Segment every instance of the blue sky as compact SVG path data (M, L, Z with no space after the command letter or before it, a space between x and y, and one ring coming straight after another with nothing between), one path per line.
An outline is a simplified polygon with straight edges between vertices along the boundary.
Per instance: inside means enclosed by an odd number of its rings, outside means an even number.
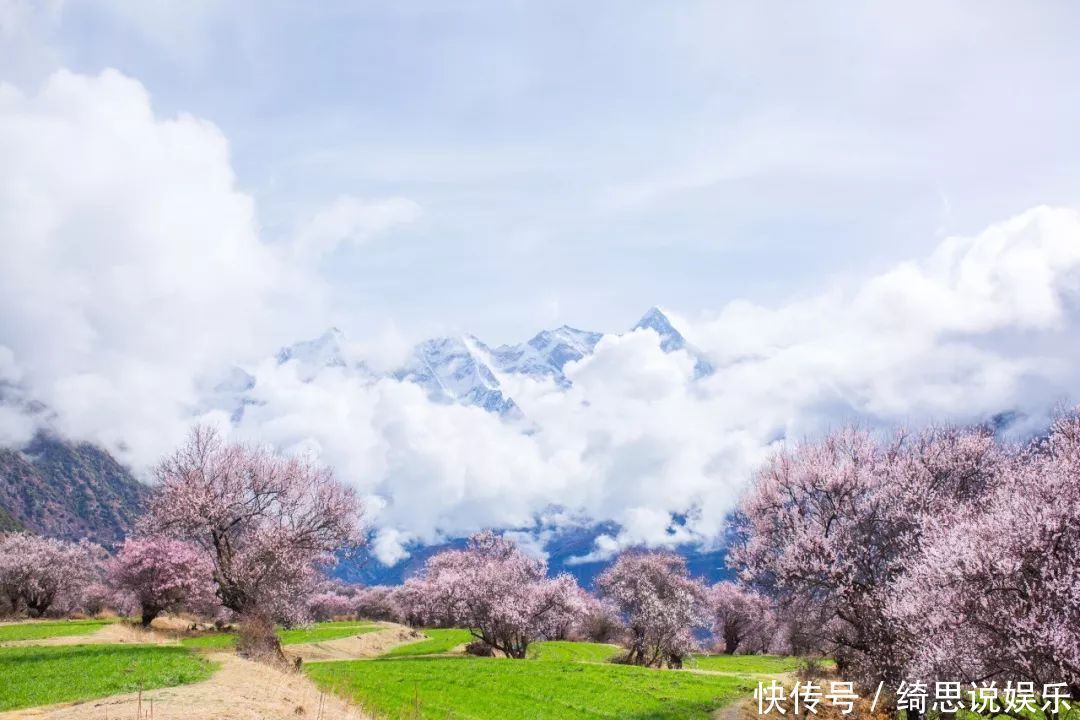
M366 498L377 558L392 563L412 548L490 527L550 527L600 521L620 529L595 547L598 558L631 544L711 543L754 470L783 442L814 437L849 422L875 428L983 421L1013 412L1016 436L1042 429L1050 413L1077 401L1080 289L1080 53L1074 40L1080 6L1059 2L403 2L341 3L0 0L0 447L25 443L41 426L109 449L141 476L197 422L328 463ZM416 341L435 334L474 333L492 346L564 324L612 333L626 330L652 305L661 306L716 372L697 377L695 354L663 351L652 331L606 335L591 355L564 368L569 385L504 372L499 387L521 409L525 425L461 404L437 402L395 375ZM275 349L333 326L345 330L349 361L374 373L272 360ZM237 365L256 379L239 422L218 382Z
M1071 33L1078 11L1067 3L823 3L798 8L789 3L595 2L213 3L103 2L84 0L33 12L19 2L23 37L4 78L30 90L58 65L91 75L112 66L146 86L157 114L190 113L218 125L228 140L240 186L255 196L265 238L285 238L337 196L408 198L422 209L416 220L335 252L323 265L336 294L334 323L354 331L389 317L409 335L466 330L498 342L521 338L539 327L567 323L606 330L625 327L653 303L693 314L741 296L766 303L797 296L928 251L945 233L970 233L1038 203L1069 204L1077 197L1080 105L1071 88L1080 68Z

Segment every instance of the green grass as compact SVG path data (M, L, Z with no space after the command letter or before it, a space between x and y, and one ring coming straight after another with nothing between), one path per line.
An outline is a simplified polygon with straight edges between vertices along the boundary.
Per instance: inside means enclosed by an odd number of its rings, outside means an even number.
M607 662L623 652L621 648L614 645L588 642L552 641L536 642L528 647L528 658L546 661L579 662Z
M750 697L756 683L740 678L655 670L622 665L558 661L513 660L463 657L459 658L411 658L377 661L353 661L304 664L305 670L321 688L345 695L387 718L407 717L428 720L503 720L508 717L529 720L560 720L598 718L617 720L707 720L718 707L740 698Z
M429 639L394 647L381 657L398 657L439 654L448 652L458 646L472 641L473 637L469 630L451 628L449 629L424 629L423 632Z
M116 621L107 619L75 620L19 623L0 625L0 642L43 639L54 637L80 635L92 633L104 626Z
M71 646L0 648L0 711L27 707L95 698L134 691L192 683L209 677L215 665L182 648L140 645L76 645Z
M798 669L800 662L799 658L786 656L764 655L700 655L692 657L686 664L687 668L717 672L725 672L743 674L775 674L792 672Z
M365 634L379 630L378 626L362 622L327 622L315 624L307 628L279 629L278 634L283 645L322 642ZM181 639L181 645L188 648L199 649L226 649L234 647L236 643L236 634L231 632L213 633Z
M231 632L221 632L199 635L190 637L186 637L181 640L181 645L186 648L195 649L222 649L233 648L236 643L236 634Z

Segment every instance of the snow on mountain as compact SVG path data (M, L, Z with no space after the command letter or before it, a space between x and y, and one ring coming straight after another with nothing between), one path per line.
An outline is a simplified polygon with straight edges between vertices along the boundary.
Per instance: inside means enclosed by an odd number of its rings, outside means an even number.
M505 417L521 417L521 410L500 384L498 376L521 375L552 381L565 389L572 384L563 372L567 364L584 358L592 353L604 334L565 326L543 331L523 343L492 348L473 336L436 337L423 341L415 347L405 365L385 375L403 381L417 383L435 401L476 406ZM350 361L345 336L336 328L332 328L318 338L299 342L279 350L276 356L278 364L297 362L302 377L309 378L325 367L340 368L377 377L362 362ZM712 366L704 355L685 339L661 310L654 307L649 310L631 330L651 329L659 335L664 352L685 351L696 359L695 373L698 378L713 373ZM231 380L241 395L249 389L248 374L239 372Z
M580 360L591 353L604 334L580 330L565 325L557 329L540 332L526 343L515 345L503 345L488 351L491 361L497 370L504 373L522 374L537 377L553 376L557 383L563 387L570 386L563 373L563 368L568 362Z
M478 406L501 415L521 414L513 400L503 394L498 381L491 369L477 354L464 337L443 337L426 340L415 348L412 357L406 365L392 374L396 379L413 382L425 388L432 399L443 402L459 402L463 404Z
M658 308L653 306L638 322L632 330L650 329L656 332L660 338L661 349L667 352L686 350L695 360L695 377L700 378L714 373L714 367L703 353L691 344L687 342L685 338L671 323L668 317Z
M316 367L346 367L344 348L345 341L343 333L337 327L332 327L319 337L312 340L298 342L280 350L276 356L278 363L282 364L294 360L304 365Z
M687 345L685 338L674 327L667 316L658 307L651 307L633 328L633 330L646 329L652 329L659 335L661 342L661 349L667 352L685 349Z

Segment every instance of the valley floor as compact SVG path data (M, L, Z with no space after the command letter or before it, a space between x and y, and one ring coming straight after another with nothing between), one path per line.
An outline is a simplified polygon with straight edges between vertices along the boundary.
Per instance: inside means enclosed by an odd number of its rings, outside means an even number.
M18 649L40 648L36 662L51 654L124 647L130 652L195 658L204 665L202 676L157 676L153 682L174 686L0 712L0 720L119 720L129 718L161 720L368 720L379 718L426 720L481 720L526 717L538 720L562 720L572 718L636 718L654 720L736 720L752 715L747 702L759 677L772 677L792 666L791 659L703 658L689 671L658 671L609 663L619 649L608 645L563 642L535 643L526 661L462 657L461 645L470 638L467 631L437 629L420 632L392 623L325 623L303 630L281 632L287 656L302 659L304 673L286 672L237 657L231 650L231 637L216 632L183 639L165 629L145 631L127 624L86 622L82 627L74 624L7 626L6 636L27 639L0 641L0 666L5 652L18 656ZM4 688L0 687L0 707L4 706Z

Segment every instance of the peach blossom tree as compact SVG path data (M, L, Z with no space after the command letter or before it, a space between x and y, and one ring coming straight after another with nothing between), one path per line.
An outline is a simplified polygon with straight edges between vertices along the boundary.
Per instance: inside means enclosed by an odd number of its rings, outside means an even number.
M690 577L683 556L668 552L632 551L623 552L598 578L596 584L601 597L607 599L617 607L630 634L627 662L648 666L681 667L683 660L695 646L694 629L708 626L706 588L700 581Z
M118 591L130 593L140 609L142 626L147 626L162 613L189 610L205 611L214 605L214 589L212 583L212 566L207 555L191 543L161 536L131 537L125 540L116 557L110 560L107 567L107 577L111 586Z
M581 597L576 583L569 574L548 579L546 563L523 552L510 540L489 530L472 535L464 549L446 550L429 558L420 576L406 583L404 596L414 605L408 612L431 624L452 625L468 628L476 638L511 658L524 659L530 642L555 637L571 624L581 611Z
M7 600L13 613L24 611L32 617L39 617L57 609L68 610L76 609L81 605L82 593L99 577L104 551L98 546L85 542L76 543L19 532L0 534L0 592Z
M170 536L197 546L212 565L211 575L220 604L239 615L243 626L267 628L274 622L293 624L305 620L307 595L318 580L319 570L333 564L341 554L354 552L363 543L360 502L354 491L337 480L330 468L299 457L283 456L264 448L224 442L212 428L195 427L184 445L161 462L155 472L160 487L141 526L146 533Z

